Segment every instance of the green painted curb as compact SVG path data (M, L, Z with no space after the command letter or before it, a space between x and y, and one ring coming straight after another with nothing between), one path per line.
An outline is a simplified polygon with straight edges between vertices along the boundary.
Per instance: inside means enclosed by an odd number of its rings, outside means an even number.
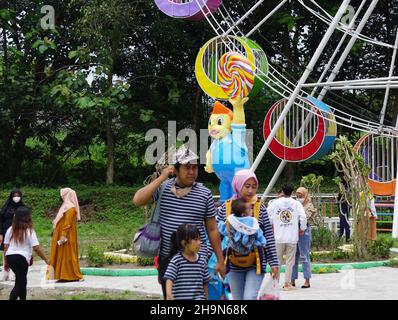
M157 270L153 268L143 269L117 269L95 268L81 268L82 275L105 276L157 276L158 274ZM316 272L322 268L330 268L339 270L348 268L357 269L364 269L376 267L387 266L389 265L389 260L384 260L380 261L357 262L347 263L342 263L320 264L311 264L311 271ZM285 266L282 265L281 272L285 272ZM302 265L299 265L299 272L302 272ZM271 267L267 266L267 272L270 272L270 268ZM331 273L326 269L324 273Z
M364 269L376 267L387 266L389 265L389 260L381 260L383 261L379 261L357 262L344 263L316 264L312 264L311 262L311 271L316 273L319 269L324 268L330 268L340 270L348 268L357 269ZM300 263L299 268L299 272L302 272L302 266ZM282 272L286 271L285 270L285 266L282 266L281 271ZM267 272L271 271L269 266L267 266L267 267ZM324 270L327 271L323 273L331 273L330 271Z
M104 276L157 276L158 274L157 270L153 268L147 269L116 269L96 268L82 268L80 269L83 275Z

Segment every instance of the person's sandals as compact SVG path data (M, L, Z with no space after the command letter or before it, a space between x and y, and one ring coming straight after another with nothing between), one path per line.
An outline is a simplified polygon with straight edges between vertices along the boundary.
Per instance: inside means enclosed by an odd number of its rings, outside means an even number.
M301 288L310 288L310 284L306 285L302 285Z
M284 291L289 291L296 290L296 287L292 286L291 285L286 287L285 285L282 287Z

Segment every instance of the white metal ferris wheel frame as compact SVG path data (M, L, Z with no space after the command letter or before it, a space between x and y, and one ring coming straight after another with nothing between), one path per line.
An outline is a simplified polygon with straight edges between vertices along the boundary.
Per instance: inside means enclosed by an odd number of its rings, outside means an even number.
M364 16L361 20L356 30L352 31L353 23L367 0L363 0L354 17L348 27L341 25L340 21L347 7L351 0L343 0L336 14L331 20L323 19L329 26L306 69L297 84L293 83L269 64L268 81L260 80L272 90L288 100L284 110L280 115L274 127L265 142L251 169L255 171L263 157L276 133L293 104L305 109L311 114L315 114L314 110L306 108L303 98L308 94L302 88L313 87L313 95L318 87L324 87L318 97L321 101L328 90L375 89L386 89L385 97L379 123L372 121L367 121L331 107L334 118L326 116L325 120L360 131L392 138L398 138L398 119L395 127L383 125L389 90L398 87L397 77L392 77L398 44L398 30L394 46L375 41L360 34L378 0L373 0ZM388 77L384 78L342 81L338 82L333 81L341 67L357 38L393 49L393 56ZM220 7L219 11L228 28L226 31L212 13L207 12L202 8L203 13L210 25L229 50L238 51L236 47L226 36L231 33L240 37L248 37L257 29L274 13L288 1L282 1L259 23L245 36L237 26L252 13L264 0L259 0L247 13L234 23L228 11L222 6L225 11L225 15ZM308 78L331 36L336 29L343 31L344 35L317 83L305 84ZM343 53L326 82L321 82L348 33L352 37ZM398 183L396 183L393 229L393 237L398 237ZM276 173L264 193L264 197L272 188L287 162L283 160ZM262 75L262 71L252 65L255 75ZM306 118L303 126L309 123ZM306 7L303 0L298 1ZM339 112L348 118L340 116ZM317 1L311 0L315 5ZM396 180L398 182L398 169ZM301 103L296 103L297 98ZM229 18L232 24L228 23Z
M379 134L389 136L396 136L398 133L393 126L384 126L380 131L380 124L373 121L364 119L342 111L336 108L331 107L333 115L336 119L336 123L342 126L369 133ZM284 75L278 71L269 63L268 81L261 80L266 85L279 95L287 99L291 96L297 84L293 83ZM225 31L220 23L216 19L214 14L207 14L206 18L217 35L220 36L226 47L232 51L236 51L245 54L237 47L226 37L222 37L227 31L238 37L247 37L239 30L238 26L234 28L228 23L228 19L232 20L228 12L224 13L220 7L218 13L222 16L224 24L228 25L229 29ZM398 84L398 78L394 78L390 79L386 78L379 78L377 79L371 79L373 84L365 83L367 86L371 85L377 88L384 88L388 85L393 88ZM347 81L343 83L339 83L336 87L340 89L345 89L344 85L351 85L350 89L355 86L356 87L361 88L361 84L356 82L357 80L352 81ZM299 94L297 98L299 100L309 94L300 88ZM253 65L253 68L256 75L264 75L264 73ZM277 6L279 7L288 0L284 0ZM203 8L203 13L205 13L205 8ZM316 114L313 110L312 114ZM326 120L330 121L330 117ZM305 106L300 107L305 108Z

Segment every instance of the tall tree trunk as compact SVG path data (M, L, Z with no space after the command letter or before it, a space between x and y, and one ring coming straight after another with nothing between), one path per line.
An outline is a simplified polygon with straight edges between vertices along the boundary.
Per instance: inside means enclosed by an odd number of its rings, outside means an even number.
M288 162L284 170L284 175L288 183L292 183L294 181L295 175L295 163L289 162Z
M114 137L112 129L112 118L109 110L107 111L106 126L106 133L107 155L107 165L106 180L106 184L113 184L114 182Z
M15 144L13 148L13 158L10 164L11 181L15 181L20 175L21 171L22 163L24 159L25 151L25 147L26 141L30 135L29 130L30 132L29 125L29 121L23 120L20 127L20 132L15 138Z
M7 71L8 65L8 55L7 36L7 31L4 27L3 29L3 34L2 32L3 40L3 66L4 84L7 85L8 83L8 77L7 79L8 73L8 69Z
M112 113L109 108L106 112L106 138L107 160L106 183L108 185L114 183L114 158L115 148L114 135L112 129L112 122L113 118ZM114 52L116 52L115 46L115 42L116 41L112 40L111 45L112 49L109 55L109 63L110 69L108 75L108 92L111 93L113 84L114 62Z

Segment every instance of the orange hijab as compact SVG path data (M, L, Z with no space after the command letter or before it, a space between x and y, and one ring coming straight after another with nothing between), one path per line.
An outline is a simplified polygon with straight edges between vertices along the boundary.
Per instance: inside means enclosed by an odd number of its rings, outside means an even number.
M77 213L77 219L79 222L81 218L80 215L80 210L76 192L70 188L64 188L60 190L61 199L62 198L63 199L63 203L60 208L55 219L53 221L53 228L55 229L57 224L63 217L65 212L74 207Z

